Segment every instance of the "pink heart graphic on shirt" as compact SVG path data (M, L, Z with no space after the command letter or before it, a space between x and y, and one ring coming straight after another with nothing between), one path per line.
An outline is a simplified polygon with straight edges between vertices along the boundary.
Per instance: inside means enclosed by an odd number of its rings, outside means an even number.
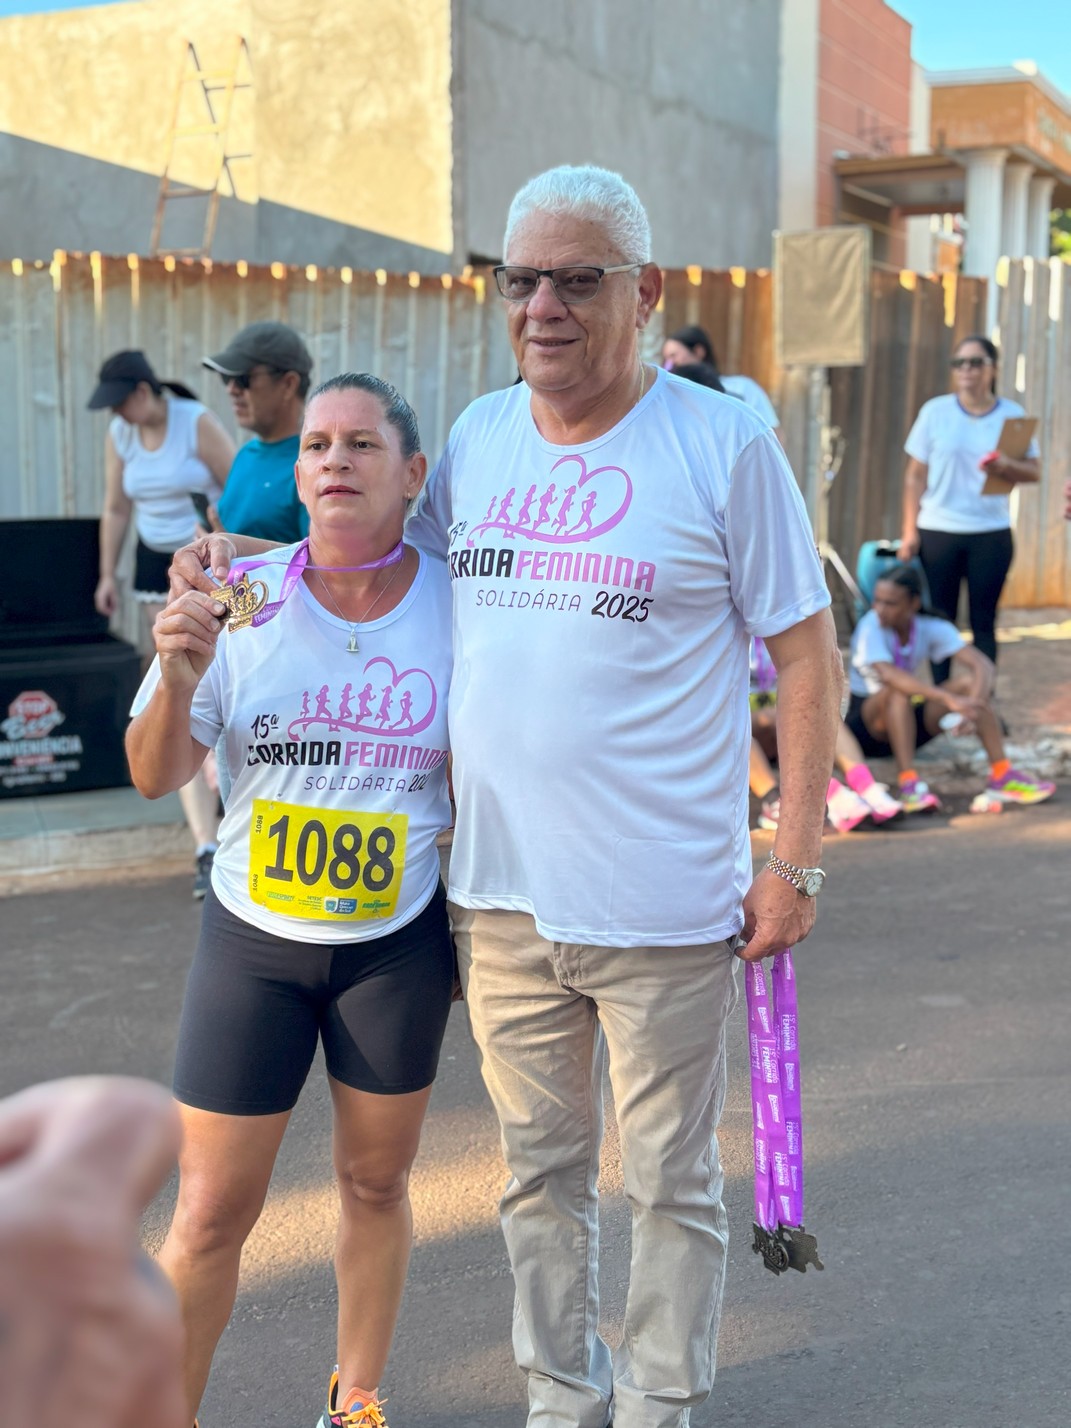
M619 466L607 465L588 470L585 460L579 453L559 457L551 469L549 482L540 493L538 482L533 482L521 497L518 510L513 514L513 506L518 497L517 487L510 487L501 498L496 495L490 503L485 519L470 529L466 544L471 547L482 532L493 530L510 539L518 538L553 545L568 545L588 542L610 531L622 521L631 504L633 487L627 472ZM601 513L612 505L608 515ZM574 471L561 470L571 465Z
M400 672L386 656L375 656L367 662L358 678L343 685L336 698L326 683L315 694L305 690L301 713L288 726L288 736L293 740L311 727L324 726L329 733L344 729L351 732L410 737L420 733L432 723L437 707L437 694L433 679L427 671L415 667ZM364 677L362 688L354 688Z

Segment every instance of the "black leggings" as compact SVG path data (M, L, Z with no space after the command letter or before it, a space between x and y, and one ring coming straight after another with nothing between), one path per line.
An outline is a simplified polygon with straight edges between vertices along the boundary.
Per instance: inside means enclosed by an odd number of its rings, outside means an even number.
M966 578L969 598L969 619L975 647L996 663L995 622L997 606L1013 557L1012 535L1010 529L973 533L950 533L925 529L920 531L920 558L929 587L931 608L953 621L956 617L961 583ZM934 683L942 684L948 677L950 661L933 666Z

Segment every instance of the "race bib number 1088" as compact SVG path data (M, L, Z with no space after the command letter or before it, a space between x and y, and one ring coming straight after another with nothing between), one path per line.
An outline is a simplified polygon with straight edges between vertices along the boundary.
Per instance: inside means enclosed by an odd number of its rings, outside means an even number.
M249 892L252 901L280 915L305 919L349 921L390 918L395 914L405 861L408 815L325 810L266 800L254 800L250 828Z

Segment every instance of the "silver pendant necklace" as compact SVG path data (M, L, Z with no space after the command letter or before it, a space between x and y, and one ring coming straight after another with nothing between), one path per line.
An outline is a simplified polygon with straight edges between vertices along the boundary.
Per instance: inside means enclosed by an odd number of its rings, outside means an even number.
M342 611L331 591L317 570L316 574L318 580L340 617L349 627L349 639L345 650L350 653L359 653L359 647L357 636L357 629L360 624L364 623L375 606L386 593L396 578L404 562L404 556L387 582L358 619L351 623Z

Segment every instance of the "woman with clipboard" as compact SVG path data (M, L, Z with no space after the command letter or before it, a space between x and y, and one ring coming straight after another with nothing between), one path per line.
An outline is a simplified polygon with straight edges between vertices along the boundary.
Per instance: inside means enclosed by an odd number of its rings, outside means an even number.
M899 555L905 562L918 554L927 579L932 607L955 620L962 580L967 579L970 623L975 647L996 662L995 618L998 601L1011 564L1013 548L1008 494L1017 482L1036 482L1039 478L1038 449L1031 423L1018 403L996 395L998 348L984 336L969 336L958 343L951 360L954 391L924 403L904 444L908 459L904 488L903 527ZM948 676L946 667L933 670L938 684Z

